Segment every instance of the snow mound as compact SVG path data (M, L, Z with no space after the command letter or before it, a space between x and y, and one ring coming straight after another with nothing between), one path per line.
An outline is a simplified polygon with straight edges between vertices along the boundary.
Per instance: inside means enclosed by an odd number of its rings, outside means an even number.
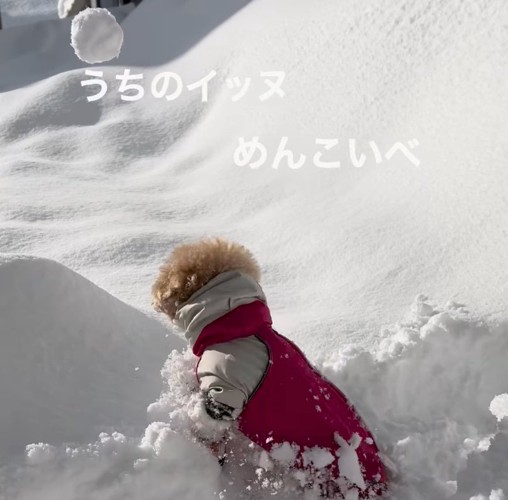
M508 325L491 324L471 314L461 305L450 303L440 310L418 295L406 320L383 330L380 345L371 351L346 345L320 362L318 367L350 397L373 431L391 474L391 498L397 500L467 500L474 498L499 499L508 491L508 431L499 426L489 410L489 402L506 387L508 372L505 357L508 347ZM164 389L157 400L148 407L150 423L143 434L126 434L113 429L86 445L56 446L40 443L27 446L24 463L0 472L0 497L12 500L31 499L36 492L42 500L60 497L72 500L85 497L94 500L116 498L162 500L169 498L212 498L233 499L304 498L295 491L297 479L284 474L284 464L291 462L292 452L290 445L276 446L270 455L250 444L230 428L236 440L228 449L236 457L221 469L208 451L195 440L196 434L212 439L229 424L212 421L204 411L196 384L194 370L195 359L189 349L182 353L175 350L169 356L162 370ZM317 450L309 450L307 459L317 466L329 463L330 457Z
M170 348L180 348L184 343L175 337L165 339L166 330L162 325L113 297L80 275L53 261L33 257L0 255L0 463L23 453L26 444L42 441L54 444L71 441L87 442L97 436L98 432L113 427L118 430L133 428L140 430L146 426L146 406L160 394L161 387L159 371Z
M92 64L106 62L111 60L119 56L123 42L124 37L122 28L112 14L106 8L87 8L76 15L72 20L71 33L71 44L78 58L83 61Z

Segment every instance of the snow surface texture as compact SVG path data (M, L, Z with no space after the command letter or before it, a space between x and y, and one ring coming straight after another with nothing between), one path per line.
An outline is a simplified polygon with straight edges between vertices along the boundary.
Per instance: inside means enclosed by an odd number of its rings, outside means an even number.
M71 35L71 44L78 58L85 62L92 64L100 63L109 61L119 56L123 42L123 31L113 15L106 8L87 8L76 15L72 20Z
M220 234L243 242L258 256L276 328L296 341L358 405L396 469L393 496L402 500L507 496L508 442L505 424L488 411L495 397L506 393L506 327L493 325L507 316L508 179L507 152L508 4L503 0L422 1L376 0L368 3L349 0L256 0L239 10L245 1L217 0L211 13L209 0L145 0L122 24L126 39L116 67L102 67L109 92L98 103L85 100L97 90L80 86L85 74L68 43L69 22L51 22L0 31L0 89L11 90L0 95L0 251L39 255L58 261L63 284L79 280L70 268L127 303L150 314L149 289L159 264L176 243L205 234ZM140 428L145 405L156 399L156 375L165 353L158 334L143 336L142 350L133 333L156 326L141 315L132 325L108 310L117 307L128 317L136 312L83 281L84 304L93 300L93 307L74 308L67 287L50 282L37 297L10 299L1 316L0 361L13 369L1 378L1 441L12 462L0 481L6 499L117 498L197 498L226 488L233 499L250 491L237 484L223 483L214 459L172 430L201 420L190 410L168 424L163 402L151 407L147 438L124 427ZM173 70L189 85L216 69L205 104L196 90L168 103L148 96L133 104L121 101L115 76L134 63L142 66L146 90L157 73ZM290 148L309 157L301 170L237 167L231 161L239 137L259 136L272 159L278 139L288 135ZM384 152L397 141L405 143L415 137L421 144L413 151L422 162L417 169L401 154L376 165L367 143L374 139ZM318 169L312 166L316 138L338 138L341 169ZM477 316L470 317L453 305L438 314L421 299L408 326L395 325L422 290L440 305L452 300L467 303ZM284 97L260 102L257 96L266 90L259 73L271 70L285 71ZM253 78L250 90L239 102L232 102L226 78ZM364 168L353 168L348 157L348 138L356 138L358 151L368 156ZM245 472L231 477L270 489L286 487ZM39 324L39 315L23 317L41 299L53 313ZM15 458L31 440L26 467L17 468ZM13 276L0 282L0 297L10 297ZM119 349L102 351L104 331ZM132 390L138 371L148 390ZM123 410L108 403L110 394L119 394ZM29 282L41 271L32 268L24 279ZM61 329L50 321L63 317ZM165 376L176 391L179 382ZM177 404L169 392L167 407ZM134 337L124 344L124 330Z

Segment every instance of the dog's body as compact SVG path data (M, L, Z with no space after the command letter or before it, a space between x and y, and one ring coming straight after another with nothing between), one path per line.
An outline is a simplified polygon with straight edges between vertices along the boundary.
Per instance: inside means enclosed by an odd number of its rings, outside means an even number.
M260 270L253 257L244 247L215 238L177 247L161 270L159 277L152 290L156 309L164 312L183 330L199 360L196 371L208 414L213 418L236 420L240 431L268 452L286 442L296 446L294 465L302 469L314 468L306 453L316 447L326 450L331 458L329 463L323 467L331 478L337 482L337 493L341 487L358 487L361 498L381 493L385 488L386 476L373 438L343 393L316 371L296 345L271 328L271 318L264 294L259 284ZM341 461L348 464L340 474Z

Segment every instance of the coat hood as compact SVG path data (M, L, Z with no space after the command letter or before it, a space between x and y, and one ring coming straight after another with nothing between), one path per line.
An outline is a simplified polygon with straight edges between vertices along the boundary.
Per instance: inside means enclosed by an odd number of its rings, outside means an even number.
M221 273L209 281L186 301L178 306L173 323L184 331L186 338L192 347L202 331L207 325L239 306L260 300L266 304L266 298L260 285L254 278L238 270L233 270Z

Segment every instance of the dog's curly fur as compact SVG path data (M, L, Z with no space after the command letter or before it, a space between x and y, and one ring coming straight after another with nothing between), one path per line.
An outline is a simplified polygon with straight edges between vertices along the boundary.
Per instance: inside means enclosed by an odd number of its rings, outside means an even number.
M209 281L220 273L231 270L239 270L251 276L259 282L261 273L259 266L250 251L242 245L216 237L203 239L195 242L182 244L174 248L168 259L160 268L159 276L152 287L152 304L156 311L165 313L172 319L174 319L178 305L184 302Z

